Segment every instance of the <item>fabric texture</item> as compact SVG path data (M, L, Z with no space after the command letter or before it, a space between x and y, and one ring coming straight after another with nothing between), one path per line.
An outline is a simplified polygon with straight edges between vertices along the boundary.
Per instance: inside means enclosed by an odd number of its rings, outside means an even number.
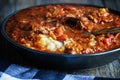
M21 66L16 64L12 64L8 62L4 61L0 61L0 80L27 80L25 79L30 80L120 80L120 79L106 78L97 77L93 76L77 75L67 74L55 72L53 71L41 70L34 68L30 68Z
M0 80L27 80L25 79L30 80L120 80L120 79L112 78L106 78L93 76L79 75L68 74L62 73L51 71L44 70L40 69L40 70L36 68L31 68L15 64L16 63L11 63L7 61L0 60ZM120 11L120 7L119 2L120 0L81 0L81 2L78 1L80 0L75 0L77 4L78 3L92 4L106 7ZM2 22L1 20L4 16L13 11L14 11L14 6L15 8L16 2L17 0L15 2L11 3L7 0L2 0L4 1L0 0L2 1L0 4L2 7L0 7L0 12L5 15L0 16L0 22ZM13 52L15 52L13 48L13 51L10 50L12 49L8 45L6 46L0 46L0 50L5 54L1 54L4 55L5 55L5 58L7 54L7 58L14 58L14 55L15 57L14 61L15 60L19 62L20 61L21 63L21 60L22 56L21 58L18 53L13 54ZM36 0L37 3L35 4L43 4L48 2L49 4L49 1L45 0ZM3 43L5 41L3 40L2 39L0 34L0 38L2 43L0 45L7 45ZM74 3L74 0L66 0L65 2L70 2L68 1L72 2L73 1ZM63 0L59 0L59 2L63 2L65 1ZM6 5L10 7L7 10ZM4 7L5 5L5 8L2 8ZM11 52L12 54L9 53ZM55 2L57 2L56 0ZM53 3L52 1L51 3ZM1 55L0 56L1 58Z

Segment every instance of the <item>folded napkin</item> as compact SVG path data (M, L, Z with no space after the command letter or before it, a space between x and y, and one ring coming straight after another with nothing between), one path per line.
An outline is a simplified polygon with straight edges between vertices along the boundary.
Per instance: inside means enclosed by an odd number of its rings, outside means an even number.
M27 80L25 79L30 80L115 80L117 79L107 78L103 78L92 76L75 75L69 74L60 73L52 71L38 70L40 69L33 68L29 68L21 66L16 64L12 64L8 62L4 61L0 61L0 80Z

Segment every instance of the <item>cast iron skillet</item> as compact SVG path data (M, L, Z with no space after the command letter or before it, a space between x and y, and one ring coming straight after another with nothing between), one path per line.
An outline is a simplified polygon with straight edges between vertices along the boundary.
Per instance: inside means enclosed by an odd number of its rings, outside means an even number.
M17 43L16 43L7 35L5 31L5 27L6 23L10 17L16 14L18 14L16 13L20 11L18 11L14 13L5 18L3 22L2 23L1 28L2 26L1 31L2 35L7 41L11 45L21 52L21 55L25 56L28 59L35 63L44 67L48 67L56 69L65 69L69 70L78 69L82 69L95 67L107 64L107 63L111 62L119 57L120 57L120 48L119 48L112 50L111 50L104 52L92 54L84 54L76 55L60 54L55 54L39 51L35 50L25 47L22 46ZM110 9L110 11L117 13L119 16L120 14L120 12L113 10ZM96 7L101 7L99 6L93 6ZM78 5L82 5L80 4L75 4ZM85 5L88 6L92 6L90 5ZM39 5L42 6L44 5Z

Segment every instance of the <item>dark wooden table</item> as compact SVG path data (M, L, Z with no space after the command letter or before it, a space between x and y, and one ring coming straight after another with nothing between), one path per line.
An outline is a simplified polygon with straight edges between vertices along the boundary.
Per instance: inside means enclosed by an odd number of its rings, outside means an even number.
M120 5L119 7L120 0L1 0L0 3L0 22L8 15L18 10L32 6L43 4L55 3L59 2L60 3L65 3L63 2L70 3L76 3L89 4L98 5L111 8L116 10L120 11ZM118 59L114 61L103 66L102 66L95 68L86 69L82 70L78 70L70 72L68 72L72 74L83 75L89 75L101 77L119 78L120 78L120 59ZM16 51L12 52L10 49L10 45L9 48L6 42L1 36L0 34L0 53L1 59L6 59L7 61L10 57L12 61L13 60L16 60L16 62L21 60L20 64L22 65L25 64L27 65L23 59L22 61L22 57L18 57L17 51L15 52ZM15 53L17 54L13 57L12 58L11 53ZM8 48L9 50L7 50ZM67 73L66 71L65 73ZM7 55L9 56L6 56Z

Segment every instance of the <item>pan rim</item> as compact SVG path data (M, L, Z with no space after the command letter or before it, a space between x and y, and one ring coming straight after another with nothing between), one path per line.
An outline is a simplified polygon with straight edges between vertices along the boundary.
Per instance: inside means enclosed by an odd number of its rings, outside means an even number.
M4 38L9 42L15 46L21 48L25 50L30 51L37 54L41 54L48 55L57 56L72 57L88 56L96 56L108 54L118 51L120 51L120 48L115 48L117 49L110 50L103 52L96 53L90 54L74 54L76 55L68 54L56 54L49 52L45 52L32 49L28 48L17 43L8 36L5 31L5 26L8 20L14 15L20 12L21 11L34 7L36 7L48 5L55 5L57 4L55 3L53 4L45 4L33 6L19 10L15 12L14 12L11 14L7 16L6 17L2 22L1 25L1 33ZM94 5L85 4L73 3L57 3L58 4L62 5L66 4L71 5L77 5L86 6L97 7L104 8L102 6ZM120 14L120 12L118 11L113 10L109 8L108 9L113 11L114 12L118 12L116 13Z

